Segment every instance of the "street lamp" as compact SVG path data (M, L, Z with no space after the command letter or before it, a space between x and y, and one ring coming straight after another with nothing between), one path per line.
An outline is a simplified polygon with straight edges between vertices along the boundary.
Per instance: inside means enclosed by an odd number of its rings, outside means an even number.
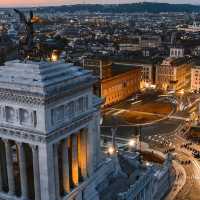
M146 162L146 165L147 167L151 165L151 163L150 162Z
M108 151L110 155L111 155L114 162L115 171L114 174L115 177L121 176L123 177L127 177L127 176L122 170L119 162L118 155L118 150L115 139L116 134L117 130L117 127L112 128L114 127L111 128L112 138L112 146L108 148Z
M132 139L131 138L128 142L129 151L131 152L136 149L136 140Z
M51 61L54 62L58 61L59 58L58 53L56 50L54 50L51 55Z
M53 54L52 53L51 60L54 62L56 62L58 59L57 55Z
M128 143L129 147L133 148L134 146L135 148L136 141L134 139L130 139Z
M110 146L108 149L108 153L111 155L113 155L115 151L113 147L114 146Z

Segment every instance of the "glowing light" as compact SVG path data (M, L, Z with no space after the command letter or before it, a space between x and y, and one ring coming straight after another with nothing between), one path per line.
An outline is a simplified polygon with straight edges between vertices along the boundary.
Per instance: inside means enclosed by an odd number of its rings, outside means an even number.
M146 166L150 166L150 163L148 162L146 162Z
M156 85L151 84L150 87L150 88L155 89L156 89Z
M150 87L150 84L146 82L145 85L146 88Z
M58 55L54 53L52 53L51 58L52 61L55 62L58 60Z
M58 51L57 50L53 50L51 57L51 61L55 62L58 61L59 57Z
M163 90L166 91L167 91L168 85L167 83L163 83L162 86Z
M131 139L128 144L130 147L134 147L136 143L137 142L133 139Z
M184 95L184 89L183 89L179 91L179 94Z
M115 147L109 147L108 149L108 153L111 155L113 155L115 151L114 148Z

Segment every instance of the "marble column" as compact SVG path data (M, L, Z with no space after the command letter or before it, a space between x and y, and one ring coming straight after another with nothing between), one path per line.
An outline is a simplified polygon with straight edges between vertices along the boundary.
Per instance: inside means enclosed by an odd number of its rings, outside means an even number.
M62 167L63 173L62 171L63 175L63 185L64 191L65 193L69 193L70 191L70 179L69 166L69 162L68 147L68 139L65 139L62 143Z
M92 127L96 126L94 124L94 120L93 120L89 123L88 127L87 138L87 166L88 176L90 176L94 173L95 159L94 157L95 153L95 149L98 148L94 143L95 139L94 141L94 137L96 134L96 133L94 134L94 128Z
M60 188L59 173L59 166L58 162L59 164L58 153L58 148L59 144L55 143L57 144L54 144L54 167L55 173L54 171L55 175L55 186L56 200L59 200L60 198Z
M100 129L99 125L100 117L100 113L98 110L97 112L93 114L93 119L89 122L88 126L87 135L87 164L88 176L91 176L97 168L100 161L100 153L101 155L100 146Z
M1 172L1 177L2 185L3 189L8 186L7 173L6 158L5 144L2 139L0 142L0 166L1 170L0 174Z
M41 199L40 192L40 181L39 166L38 151L38 146L34 145L31 145L33 158L33 165L34 181L34 185L35 199L39 200Z
M72 178L73 184L74 186L78 186L79 178L78 162L78 149L77 136L78 135L74 134L71 136L72 142L72 148L71 146L72 150Z
M27 175L26 162L25 155L25 151L23 143L17 143L19 156L19 160L20 174L21 190L21 195L22 199L28 199L28 186Z
M78 164L80 171L79 169L80 174L78 175L80 176L79 179L80 177L83 178L82 174L82 170L84 155L83 157L84 152L82 150L81 138L81 134L80 132L77 136L77 142L78 148L77 146L78 156Z
M81 131L80 134L80 155L79 155L81 158L81 162L79 166L81 170L81 174L84 180L87 178L87 129L85 129Z
M40 178L41 196L41 200L52 200L56 199L55 182L55 176L54 159L54 155L53 144L51 143L43 143L39 145L39 161L40 165L39 166Z
M2 163L3 161L1 159L1 155L0 157L0 192L2 192L3 188L3 180L2 167ZM1 144L0 143L0 145L1 145Z
M1 154L5 152L2 151L2 144L3 146L2 141L0 141L0 191L1 193L3 189L3 171L2 173L3 169L3 162L6 162L2 160L2 155Z
M10 195L14 195L15 193L15 188L14 173L13 165L12 154L11 144L10 144L9 140L4 140L5 145L6 157L7 172L8 180L9 193Z

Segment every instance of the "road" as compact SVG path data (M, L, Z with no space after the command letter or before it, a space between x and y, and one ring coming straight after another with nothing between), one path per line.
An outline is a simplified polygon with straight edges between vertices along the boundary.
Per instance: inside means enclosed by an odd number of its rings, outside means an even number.
M191 160L191 164L182 164L182 166L185 170L187 179L186 178L186 183L178 193L175 200L200 200L200 163L197 159L193 157L191 152L186 149L180 148L181 145L188 142L188 141L183 138L185 131L188 131L188 126L189 126L187 121L190 116L189 110L196 109L195 105L199 102L199 98L195 100L187 110L182 112L174 112L172 104L170 107L169 102L163 101L155 95L148 98L141 99L135 103L128 100L123 102L118 105L108 109L104 111L104 118L102 128L102 134L109 136L111 136L110 128L114 126L118 126L117 133L117 137L124 139L124 141L134 138L138 130L133 125L141 123L146 123L149 125L141 127L141 140L147 143L151 148L165 153L165 151L171 148L175 148L176 160L178 162ZM172 191L176 192L177 186L181 184L178 179L175 187ZM159 123L153 123L157 121L158 119ZM169 200L173 200L170 197Z
M153 148L158 150L164 153L167 149L174 148L175 148L175 150L174 154L176 155L176 159L178 162L185 161L191 161L191 164L182 164L185 170L187 179L185 184L181 190L177 195L175 199L176 200L199 200L200 193L199 189L200 185L200 163L197 159L192 156L192 152L184 148L180 148L181 145L184 144L188 143L188 141L181 137L178 132L180 129L178 126L177 129L173 131L175 132L164 135L155 135L148 138L149 140L148 142ZM172 200L172 199L168 197L167 200ZM176 186L172 189L176 189L177 185ZM194 146L190 146L196 148L196 146L192 145Z
M182 148L180 148L180 145L184 143L185 143L189 142L178 136L177 135L175 139L173 142L176 148L177 158L178 161L183 161L190 160L191 162L191 164L184 164L183 166L185 170L187 176L186 183L182 189L178 194L175 199L178 200L199 200L200 193L199 189L200 185L200 164L198 160L192 156L192 153L186 149Z

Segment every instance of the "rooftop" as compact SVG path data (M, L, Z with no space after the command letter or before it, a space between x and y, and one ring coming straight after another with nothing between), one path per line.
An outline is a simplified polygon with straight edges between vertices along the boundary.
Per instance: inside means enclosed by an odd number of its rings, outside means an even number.
M178 66L185 64L186 64L190 63L190 59L186 58L188 57L176 58L173 57L170 57L166 58L164 61L163 59L162 65L171 65L175 67Z
M94 81L95 79L90 72L80 67L75 66L69 63L67 64L63 62L43 62L23 61L15 60L13 61L6 62L4 66L0 66L0 88L15 90L20 91L24 91L33 93L37 93L43 96L47 96L53 93L59 92L62 90L72 87L72 85L76 85L84 82L90 82L89 80Z
M197 57L192 59L193 67L194 68L200 68L200 57Z
M115 63L113 64L112 65L112 76L118 75L124 73L131 71L135 69L143 69L139 66L137 66L133 64L129 64L117 63L117 64Z

